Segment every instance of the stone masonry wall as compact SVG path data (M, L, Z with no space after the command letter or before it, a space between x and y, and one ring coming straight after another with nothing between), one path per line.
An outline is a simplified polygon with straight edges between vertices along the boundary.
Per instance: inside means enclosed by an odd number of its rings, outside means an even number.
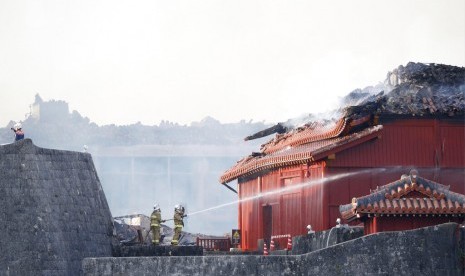
M357 238L362 237L363 235L363 227L355 227L341 226L340 228L334 227L328 230L317 232L311 234L293 237L292 242L293 245L290 254L294 255L303 254L318 250L323 249L329 246Z
M84 153L46 149L35 146L29 138L16 143L0 146L0 275L82 275L81 262L84 257L94 257L111 256L113 237L113 224L111 214L90 154Z
M83 267L84 275L464 275L464 253L465 247L463 241L465 229L460 227L455 223L448 223L443 225L402 232L386 232L373 234L338 244L324 249L301 255L273 256L205 256L183 257L152 257L130 258L87 258L83 260Z

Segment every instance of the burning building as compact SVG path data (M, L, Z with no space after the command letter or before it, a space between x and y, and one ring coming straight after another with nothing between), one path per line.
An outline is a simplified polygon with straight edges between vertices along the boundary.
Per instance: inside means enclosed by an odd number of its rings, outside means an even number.
M424 178L436 182L449 184L451 192L465 193L465 119L465 68L438 64L409 63L390 72L383 84L350 93L345 99L346 106L336 111L336 117L318 121L312 117L304 124L297 127L282 123L246 138L252 139L275 133L275 137L263 145L260 150L240 160L232 167L221 175L220 182L226 185L233 180L238 180L239 210L238 225L241 230L241 247L246 250L256 250L259 239L270 240L271 236L305 234L307 224L317 231L328 229L335 225L336 219L340 217L339 206L379 188L379 183L388 183L398 180L400 175L413 168L417 169Z

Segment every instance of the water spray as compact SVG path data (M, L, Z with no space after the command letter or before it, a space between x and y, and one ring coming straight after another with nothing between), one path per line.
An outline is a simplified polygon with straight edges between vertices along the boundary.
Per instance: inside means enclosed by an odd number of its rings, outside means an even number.
M260 198L281 193L300 189L304 187L308 187L329 182L356 175L374 172L378 173L387 170L383 168L378 168L376 169L368 169L360 171L354 172L344 173L327 177L312 180L295 185L282 188L270 191L264 193L260 193L254 196L248 197L238 200L222 204L202 210L193 212L187 215L190 216L210 211L232 205L240 203L254 200Z

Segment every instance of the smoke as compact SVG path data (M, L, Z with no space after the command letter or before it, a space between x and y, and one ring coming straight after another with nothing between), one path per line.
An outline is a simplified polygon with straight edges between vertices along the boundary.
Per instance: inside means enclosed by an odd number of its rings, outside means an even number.
M326 124L331 123L337 121L338 118L340 114L340 110L333 110L326 112L322 113L308 114L304 114L298 117L294 118L292 118L283 123L283 125L290 129L293 129L307 125L313 122L319 122L326 125Z
M451 117L457 114L463 114L465 109L465 68L439 64L430 64L409 62L406 66L401 65L393 70L387 73L385 80L374 86L369 86L362 89L358 88L341 98L334 108L327 112L314 114L306 114L288 120L282 124L289 129L295 129L303 126L307 126L317 122L319 125L331 127L345 114L345 110L349 107L356 106L361 106L371 103L379 102L381 99L386 103L375 107L380 109L371 111L394 114L412 114L416 115L437 114L446 114Z
M351 92L347 95L339 100L338 104L332 109L328 111L319 113L314 113L304 114L296 118L292 118L283 123L282 123L286 128L290 129L294 129L305 126L310 126L313 124L317 124L326 128L332 128L336 123L344 114L345 108L352 106L355 106L365 104L365 103L375 101L378 96L382 93L385 86L381 83L376 86L370 86L363 89L357 89Z

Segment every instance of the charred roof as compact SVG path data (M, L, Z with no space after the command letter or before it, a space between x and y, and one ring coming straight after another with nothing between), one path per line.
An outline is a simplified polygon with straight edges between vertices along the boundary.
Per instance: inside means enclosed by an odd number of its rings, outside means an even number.
M405 66L401 66L388 73L383 85L383 90L375 95L366 96L366 91L362 90L359 95L366 97L359 105L346 107L346 116L352 116L364 110L363 117L368 112L374 114L389 114L419 116L463 116L465 109L465 68L440 64L432 64L416 63L410 62Z
M337 152L340 148L354 146L378 137L383 127L378 119L384 119L412 117L463 117L465 108L465 68L445 65L414 63L409 63L405 66L400 66L388 74L385 82L373 87L355 90L348 94L341 102L341 107L325 116L308 115L304 118L290 120L247 137L246 141L277 133L275 137L262 145L259 153L254 153L238 161L236 165L225 172L220 178L221 183L226 183L238 178L254 174L263 171L289 165L306 164L322 158L333 152Z
M409 62L406 66L401 65L388 73L384 82L374 86L354 90L341 100L340 107L336 109L327 116L320 116L312 114L298 120L300 124L295 124L292 119L256 133L245 138L246 141L267 136L277 132L279 136L299 132L303 129L311 127L316 124L320 125L333 124L344 117L350 120L355 120L372 115L392 115L433 117L446 116L451 117L465 115L465 68L442 64Z

